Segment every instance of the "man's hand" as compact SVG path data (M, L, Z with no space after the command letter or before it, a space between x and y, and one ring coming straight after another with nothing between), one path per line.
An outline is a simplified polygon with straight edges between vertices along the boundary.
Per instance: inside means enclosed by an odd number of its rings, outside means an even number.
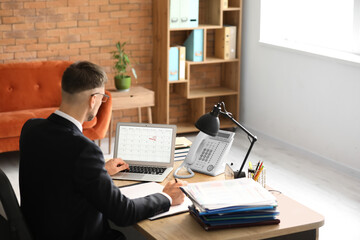
M167 183L164 188L163 191L165 193L169 195L172 199L172 206L181 204L184 200L185 196L183 192L180 190L180 186L185 186L188 184L187 181L177 180L177 183L174 179L173 181Z
M105 163L105 167L109 175L113 175L119 172L129 168L129 165L124 161L120 158L114 158L116 159L111 159Z

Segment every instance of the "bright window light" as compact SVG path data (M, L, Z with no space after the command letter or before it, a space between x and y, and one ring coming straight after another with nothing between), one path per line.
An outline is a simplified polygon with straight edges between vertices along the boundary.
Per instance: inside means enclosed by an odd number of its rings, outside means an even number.
M360 0L261 0L261 14L260 41L263 42L287 47L292 46L308 46L309 49L314 48L320 48L324 50L338 51L355 54L360 54Z

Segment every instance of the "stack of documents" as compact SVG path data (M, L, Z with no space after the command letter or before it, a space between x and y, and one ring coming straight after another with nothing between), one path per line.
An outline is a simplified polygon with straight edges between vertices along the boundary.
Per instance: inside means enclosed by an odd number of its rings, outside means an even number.
M193 204L189 209L191 214L200 224L205 230L262 225L277 224L281 221L275 217L280 214L276 209L277 205L276 198L267 190L263 188L260 184L249 178L217 181L208 182L192 183L180 188L189 197Z
M192 142L185 137L177 137L176 139L174 157L174 161L186 160L185 159L190 149Z

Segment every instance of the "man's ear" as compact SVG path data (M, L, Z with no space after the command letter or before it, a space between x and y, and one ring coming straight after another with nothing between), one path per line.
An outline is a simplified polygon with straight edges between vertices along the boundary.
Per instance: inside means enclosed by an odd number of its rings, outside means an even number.
M90 109L93 109L95 105L96 95L94 95L90 97L89 102Z

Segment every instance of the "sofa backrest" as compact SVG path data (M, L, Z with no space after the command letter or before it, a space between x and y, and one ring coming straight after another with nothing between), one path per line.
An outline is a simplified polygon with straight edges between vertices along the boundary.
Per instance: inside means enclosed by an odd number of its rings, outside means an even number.
M59 107L61 100L61 81L64 70L73 62L67 61L45 61L43 62L30 62L16 63L0 64L0 112L15 111L29 109L51 107Z

